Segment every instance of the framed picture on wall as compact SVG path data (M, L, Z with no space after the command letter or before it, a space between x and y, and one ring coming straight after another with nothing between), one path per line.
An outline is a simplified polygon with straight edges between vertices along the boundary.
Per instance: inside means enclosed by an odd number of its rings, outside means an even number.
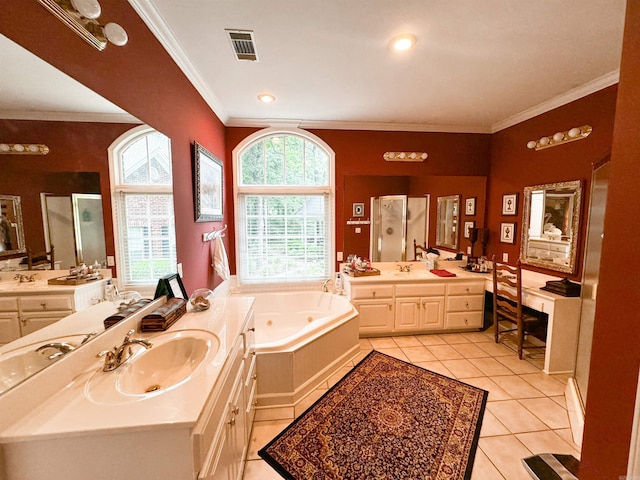
M464 238L470 238L470 230L471 228L475 228L475 221L465 221L464 224Z
M502 204L502 215L517 215L517 198L518 196L516 192L512 194L507 194L503 195Z
M353 203L353 217L363 217L364 215L364 203Z
M477 197L470 197L465 200L465 214L468 216L475 216L476 212L476 201Z
M515 237L516 223L501 223L500 236L500 242L504 243L515 244Z
M219 221L223 219L223 163L202 146L194 141L194 185L195 207L195 222Z

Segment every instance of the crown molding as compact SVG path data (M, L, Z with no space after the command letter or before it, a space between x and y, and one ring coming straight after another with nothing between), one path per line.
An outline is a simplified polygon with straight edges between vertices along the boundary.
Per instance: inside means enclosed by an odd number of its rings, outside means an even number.
M620 71L618 69L611 72L548 100L492 125L489 133L495 133L502 130L567 104L603 89L619 82Z
M162 45L213 111L225 125L228 119L228 115L222 104L207 84L189 56L182 47L158 10L152 3L147 0L129 0L129 2Z
M0 118L12 120L28 120L51 121L83 122L94 123L121 123L142 124L143 122L137 118L127 113L105 113L83 112L38 111L12 110L0 110Z

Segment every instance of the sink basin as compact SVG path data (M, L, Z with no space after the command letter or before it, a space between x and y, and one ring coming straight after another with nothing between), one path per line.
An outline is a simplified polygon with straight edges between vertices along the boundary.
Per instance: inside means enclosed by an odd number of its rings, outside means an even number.
M78 334L46 339L10 350L0 353L0 393L5 391L53 363L61 357L50 359L46 358L57 351L54 349L49 349L39 352L34 351L40 346L49 343L68 343L75 346L81 344L86 335Z
M188 381L201 368L211 361L220 348L219 339L212 333L202 330L181 330L183 331L163 333L147 339L154 345L149 349L133 346L135 353L122 365L114 371L110 372L97 371L90 379L85 390L89 398L97 403L117 403L145 399L170 390Z

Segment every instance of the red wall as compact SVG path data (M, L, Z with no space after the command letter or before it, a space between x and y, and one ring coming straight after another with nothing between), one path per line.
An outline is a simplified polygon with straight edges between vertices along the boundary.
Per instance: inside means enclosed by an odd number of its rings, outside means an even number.
M640 121L640 2L630 1L627 5L627 11L611 158L610 175L603 244L590 371L580 475L581 480L619 479L626 475L640 358L640 311L637 307L640 289L640 257L636 254L640 240L640 200L638 196L640 181L640 167L638 163L640 140L637 127Z
M581 225L585 224L589 195L592 165L607 156L611 147L616 100L617 87L613 86L605 89L499 132L493 135L491 145L491 171L489 177L487 223L492 232L492 239L489 251L501 259L503 251L508 253L510 262L514 262L519 257L522 222L523 188L527 186L564 181L583 180L583 204ZM528 149L526 145L528 141L586 124L593 126L593 132L586 139L538 151ZM499 242L500 222L516 222L516 244L512 245ZM502 194L518 193L517 216L502 216ZM581 234L579 238L580 246L576 271L570 278L581 281L582 257L585 235ZM533 266L526 269L536 270Z
M0 32L151 126L171 138L173 169L178 262L182 262L184 269L184 283L188 292L200 287L212 287L215 283L209 259L208 245L202 242L201 234L220 224L208 223L195 223L194 217L191 143L196 140L219 158L224 158L225 149L223 125L126 0L113 0L101 2L103 11L101 18L121 24L129 34L129 43L123 47L109 45L102 53L86 43L35 1L0 0ZM225 203L225 217L229 210L230 202Z

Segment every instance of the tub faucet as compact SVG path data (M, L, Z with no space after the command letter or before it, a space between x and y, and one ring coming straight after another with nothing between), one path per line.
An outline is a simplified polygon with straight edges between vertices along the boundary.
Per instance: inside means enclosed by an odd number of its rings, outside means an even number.
M333 282L333 279L329 278L330 279L325 280L322 285L322 291L326 293L328 292L328 284L331 282Z
M126 335L122 344L118 347L114 347L113 350L105 350L97 354L95 358L105 357L105 361L103 369L104 372L112 371L116 369L126 361L132 354L131 346L137 344L142 346L146 349L152 348L152 343L143 339L130 339L131 335L136 331L132 328Z

